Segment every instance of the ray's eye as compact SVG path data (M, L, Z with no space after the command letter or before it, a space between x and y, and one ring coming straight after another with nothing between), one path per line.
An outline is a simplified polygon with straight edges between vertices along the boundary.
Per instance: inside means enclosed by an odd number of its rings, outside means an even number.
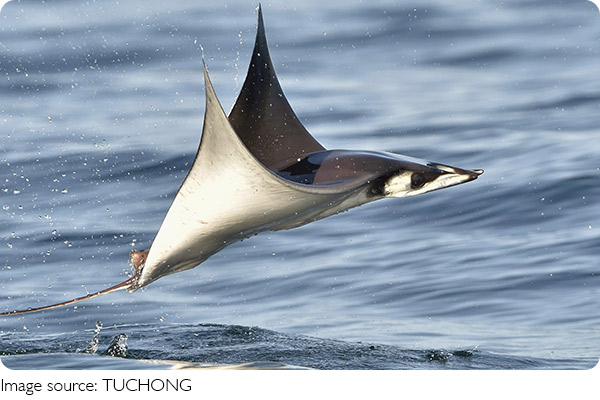
M425 178L423 174L417 173L413 173L411 177L411 188L416 189L421 188L425 183Z

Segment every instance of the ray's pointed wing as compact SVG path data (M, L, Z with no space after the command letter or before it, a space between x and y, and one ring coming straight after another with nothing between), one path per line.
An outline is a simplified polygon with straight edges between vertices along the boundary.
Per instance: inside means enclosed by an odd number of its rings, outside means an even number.
M310 134L304 127L295 114L287 100L279 83L271 60L266 37L261 9L259 5L258 14L258 24L255 44L246 79L236 102L229 116L231 124L240 138L253 155L264 165L270 168L287 160L292 160L309 153L325 150Z
M151 247L138 281L127 290L133 291L163 276L195 267L215 253L230 244L258 232L276 228L302 215L320 210L324 204L334 203L340 198L345 196L345 192L332 188L312 188L287 181L266 168L249 150L235 132L223 110L212 85L205 65L206 108L203 131L198 151L192 167L175 197Z

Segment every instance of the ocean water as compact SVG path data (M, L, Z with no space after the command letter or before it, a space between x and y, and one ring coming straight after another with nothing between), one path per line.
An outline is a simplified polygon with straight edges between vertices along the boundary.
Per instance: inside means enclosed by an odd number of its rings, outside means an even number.
M3 365L16 369L162 369L177 366L235 366L241 368L395 369L590 369L600 358L600 53L600 11L585 0L425 1L308 1L289 5L276 1L262 5L273 62L288 99L305 126L325 147L395 152L466 168L483 168L486 173L474 182L412 198L382 200L294 230L262 234L229 247L195 269L166 277L135 293L119 292L64 308L0 320L0 354ZM129 251L149 247L176 192L191 164L200 139L204 112L203 53L220 101L229 111L244 79L254 41L257 3L239 0L208 4L180 1L20 1L7 3L0 16L0 310L7 311L64 301L126 280Z

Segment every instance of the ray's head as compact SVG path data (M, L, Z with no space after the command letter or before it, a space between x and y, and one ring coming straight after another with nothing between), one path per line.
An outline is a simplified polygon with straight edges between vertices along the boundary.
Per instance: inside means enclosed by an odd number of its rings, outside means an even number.
M289 160L281 165L274 165L277 174L287 180L319 187L328 187L341 192L352 193L357 189L362 188L367 189L367 202L386 197L409 197L460 184L474 180L484 172L480 169L469 170L398 154L372 151L332 150L312 153L294 160Z
M412 158L413 157L402 157L406 159L399 162L401 167L397 170L382 177L372 184L372 194L384 197L393 197L397 198L414 196L457 185L477 179L484 171L480 169L463 169L446 165Z

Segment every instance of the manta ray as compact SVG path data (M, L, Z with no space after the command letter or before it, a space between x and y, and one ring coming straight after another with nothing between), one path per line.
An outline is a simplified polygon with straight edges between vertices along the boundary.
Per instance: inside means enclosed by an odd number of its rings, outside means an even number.
M192 166L176 195L149 249L130 252L130 261L135 273L124 282L98 292L53 305L1 313L0 316L16 315L64 306L123 289L133 292L167 275L194 268L219 251L233 243L261 232L292 229L376 200L391 197L398 198L417 195L475 180L484 171L479 169L470 170L385 152L326 149L307 131L294 112L284 94L275 72L268 47L261 9L259 5L256 39L246 79L229 116L225 114L212 85L207 68L203 61L206 102L204 122L200 144Z

